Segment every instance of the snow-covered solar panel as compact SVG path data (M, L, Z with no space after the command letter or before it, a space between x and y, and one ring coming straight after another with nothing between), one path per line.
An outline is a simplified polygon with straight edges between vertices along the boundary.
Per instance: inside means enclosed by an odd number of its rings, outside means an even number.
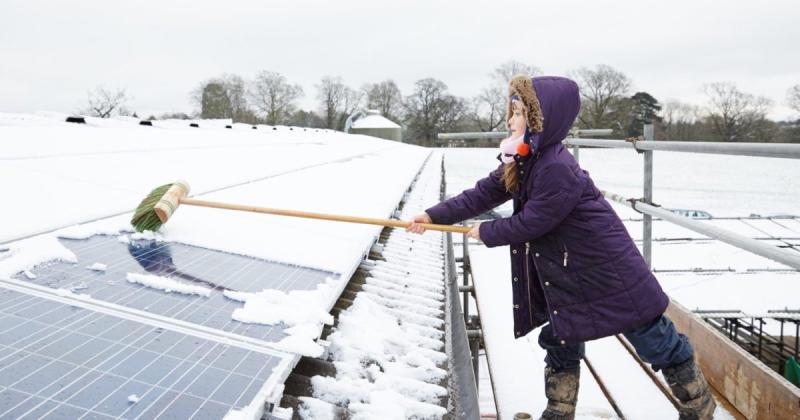
M58 239L77 256L78 264L57 261L41 265L25 273L18 274L16 278L52 288L67 290L99 300L172 318L268 341L275 342L285 337L282 325L261 325L234 321L230 315L243 303L224 297L225 292L259 292L265 289L286 290L312 290L334 274L328 272L283 264L181 244L137 239L128 241L126 236L97 235L87 239ZM162 290L129 281L130 274L144 276L156 276L173 280L177 286L185 287L184 293Z
M789 228L782 223L768 219L749 219L744 221L747 224L763 232L767 235L778 238L783 237L798 237L798 231Z
M241 409L247 406L274 373L273 368L286 365L287 355L277 352L255 352L49 300L0 288L0 414L0 418L133 418L137 417L152 418L167 414L170 418L220 418L231 409Z

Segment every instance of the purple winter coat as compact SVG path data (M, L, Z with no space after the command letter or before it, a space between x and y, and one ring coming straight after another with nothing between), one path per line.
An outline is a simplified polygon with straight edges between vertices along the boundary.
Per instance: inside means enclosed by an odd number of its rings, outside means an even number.
M535 328L550 321L555 335L564 343L589 340L624 332L652 320L665 311L668 299L620 219L590 178L562 144L580 108L578 88L573 80L557 77L534 77L532 81L541 106L544 123L543 132L525 136L533 152L526 157L517 157L520 185L518 192L508 194L501 179L503 164L473 187L427 210L434 223L451 224L477 216L513 198L513 216L481 223L480 236L487 247L510 245L515 338L522 337Z

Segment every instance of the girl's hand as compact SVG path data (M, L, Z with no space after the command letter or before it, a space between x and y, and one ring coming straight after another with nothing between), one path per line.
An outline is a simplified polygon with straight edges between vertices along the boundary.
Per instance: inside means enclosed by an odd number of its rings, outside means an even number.
M427 230L419 224L429 224L433 223L431 218L426 212L421 214L417 215L411 220L409 225L406 227L406 231L412 233L421 234Z
M467 237L477 240L481 242L480 234L479 230L481 222L477 222L471 226L471 230L467 233Z

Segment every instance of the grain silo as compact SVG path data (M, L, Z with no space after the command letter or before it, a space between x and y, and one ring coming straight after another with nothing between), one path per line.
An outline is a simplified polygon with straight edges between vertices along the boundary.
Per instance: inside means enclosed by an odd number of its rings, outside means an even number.
M352 114L348 119L345 126L345 131L354 134L360 134L398 141L402 141L402 129L400 125L382 116L378 110L361 110Z

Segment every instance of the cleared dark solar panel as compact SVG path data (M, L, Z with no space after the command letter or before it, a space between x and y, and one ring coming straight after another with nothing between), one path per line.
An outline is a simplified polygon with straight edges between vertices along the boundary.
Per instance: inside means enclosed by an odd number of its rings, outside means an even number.
M116 236L97 235L88 239L80 240L61 239L60 241L77 256L79 264L53 262L33 268L36 279L29 279L21 272L16 278L56 289L65 289L97 299L156 314L272 342L278 341L286 336L283 325L272 326L244 323L232 320L231 313L244 304L223 297L223 291L258 292L264 289L291 290L313 290L328 277L338 277L333 273L283 264L192 246L148 240L134 240L127 244L120 242ZM212 289L209 297L166 292L127 282L127 273L150 274L174 279L183 283ZM97 263L105 265L105 271L94 271L86 267Z
M271 355L245 350L119 318L0 288L0 418L78 418L85 415L90 418L138 417L153 418L164 415L174 418L222 418L231 408L242 408L248 405L282 359L281 354Z

